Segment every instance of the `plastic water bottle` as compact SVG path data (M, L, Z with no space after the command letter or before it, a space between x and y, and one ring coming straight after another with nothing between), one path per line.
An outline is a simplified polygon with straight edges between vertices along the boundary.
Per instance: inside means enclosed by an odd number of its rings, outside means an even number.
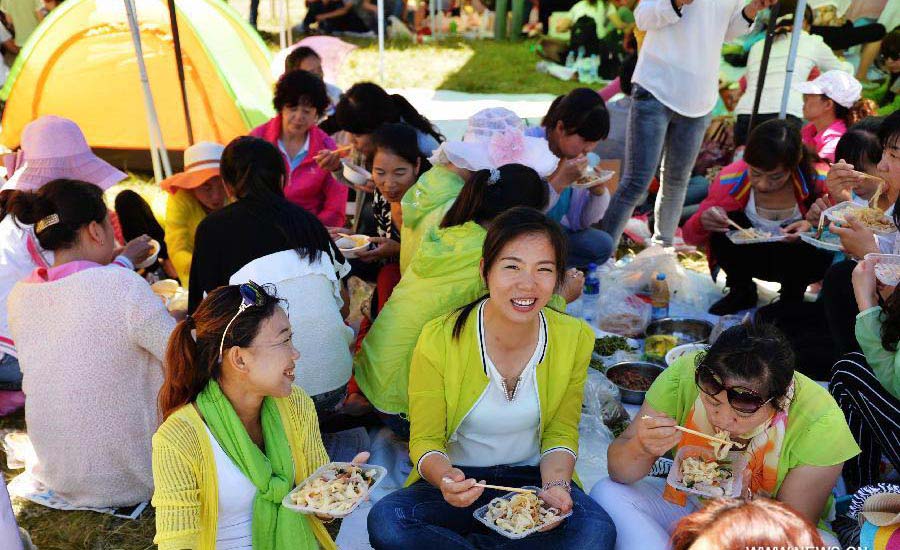
M651 285L651 307L652 305L651 316L654 321L655 320L668 317L669 313L670 293L665 273L658 273Z
M582 318L590 325L595 326L597 322L598 310L600 294L600 283L597 271L598 266L594 263L590 263L588 267L588 272L585 279L582 296Z
M574 50L570 50L566 58L565 62L565 66L568 68L573 68L575 64L575 54Z

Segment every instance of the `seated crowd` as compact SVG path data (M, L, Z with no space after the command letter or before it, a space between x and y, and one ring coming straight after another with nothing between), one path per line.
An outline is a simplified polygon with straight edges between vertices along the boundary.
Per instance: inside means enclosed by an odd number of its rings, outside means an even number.
M321 79L321 60L313 50L299 48L274 88L275 118L227 144L200 142L185 151L185 170L161 183L167 202L164 223L134 191L106 193L126 176L93 154L75 122L47 115L25 127L18 165L0 194L0 385L25 392L28 433L38 460L34 478L76 507L117 507L153 500L158 548L336 548L330 516L297 513L281 505L291 489L329 461L367 463L367 448L331 453L330 441L343 429L384 424L408 451L411 470L404 487L374 502L367 519L369 542L375 549L508 548L689 549L838 544L832 525L836 484L851 492L882 480L886 462L900 472L900 294L876 278L874 254L900 254L900 112L877 118L864 109L862 86L833 55L816 58L823 74L795 86L792 120L769 119L746 128L740 157L721 167L680 229L684 242L705 251L712 277L725 270L728 292L708 310L713 316L739 313L759 306L758 280L780 284L779 300L725 331L705 350L683 355L655 380L629 426L608 447L608 477L588 487L576 475L584 389L595 340L595 329L564 310L582 294L587 266L613 264L621 235L663 157L685 155L662 165L653 240L672 246L706 117L684 117L647 89L648 67L623 65L629 128L623 158L596 158L607 137L622 131L598 92L582 87L556 98L536 127L505 108L483 109L469 118L463 139L448 139L405 99L372 83L357 83L340 96ZM740 499L701 499L677 490L657 475L666 458L724 431L746 452ZM511 540L481 526L472 513L502 493L485 486L537 487L541 500L567 517L526 538ZM787 320L806 311L811 289L824 322L817 344L833 357L827 377L808 371ZM844 201L881 210L893 225L878 232L853 215L824 227L824 211ZM169 310L147 283L169 278L187 290L187 311ZM375 288L357 330L349 307L351 275ZM640 24L650 10L663 19L677 3L646 0L635 10ZM620 165L609 181L584 185L586 169ZM370 246L345 255L338 239L366 234ZM733 238L739 228L773 240L744 245ZM728 13L729 34L746 27L747 12ZM324 1L317 22L338 20ZM886 40L885 53L896 64L896 46ZM830 238L839 251L815 245ZM0 501L0 532L7 507Z

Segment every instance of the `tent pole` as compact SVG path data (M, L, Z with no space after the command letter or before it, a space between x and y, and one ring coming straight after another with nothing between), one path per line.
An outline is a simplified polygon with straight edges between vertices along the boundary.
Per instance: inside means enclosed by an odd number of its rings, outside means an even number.
M150 135L151 153L153 160L155 178L158 182L172 175L168 154L165 148L157 114L153 100L143 56L138 22L134 0L124 0L127 13L141 81Z
M379 82L383 87L384 83L384 43L385 39L384 14L384 9L383 0L377 0L377 16L378 32L379 54Z
M779 15L781 4L778 2L769 8L770 12L763 52L760 67L752 112L748 129L748 135L754 128L761 99L767 71L770 54L775 33L775 23Z
M173 36L176 62L179 80L185 120L187 132L188 144L193 146L194 138L186 88L182 51L176 13L175 0L168 0L168 6L170 18L170 23Z
M779 115L779 119L786 119L788 105L799 42L802 30L807 0L798 0L795 13L788 58L787 59L785 80Z
M286 19L285 30L287 46L293 45L293 34L292 23L291 19L290 12L289 0L284 0L284 5L285 15Z
M285 17L285 7L284 3L280 0L276 0L277 12L277 16L279 24L279 39L280 49L284 50L287 46L287 38L285 30L285 26L286 22Z

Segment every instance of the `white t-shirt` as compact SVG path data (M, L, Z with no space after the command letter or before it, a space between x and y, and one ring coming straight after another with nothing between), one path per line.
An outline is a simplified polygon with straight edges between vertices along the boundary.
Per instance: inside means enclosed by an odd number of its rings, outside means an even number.
M800 36L792 82L797 83L805 81L814 67L818 67L822 73L832 70L838 70L853 73L853 65L837 58L830 47L826 45L822 37L804 32ZM791 38L789 33L777 37L772 44L766 78L758 112L762 114L778 113L780 109L786 74ZM747 88L735 108L735 114L750 114L753 107L764 45L764 41L759 41L750 49L747 65ZM801 92L790 90L787 113L803 119L803 101Z
M745 3L741 0L696 0L681 8L681 16L676 12L671 0L641 0L634 11L637 28L647 31L632 80L648 91L664 105L683 116L695 118L704 116L711 112L717 102L721 45L725 42L748 32L752 22L746 20L741 12Z
M509 401L502 384L502 377L488 355L484 340L483 311L486 300L478 307L479 344L490 381L482 395L460 424L455 434L450 439L447 446L450 462L456 466L485 467L499 465L534 466L540 462L540 443L539 439L540 409L535 370L546 341L545 323L542 314L538 339L533 353L520 377L514 399Z
M251 481L245 476L228 456L208 428L206 428L213 450L216 468L218 492L218 504L216 550L252 550L252 526L253 504L257 490Z

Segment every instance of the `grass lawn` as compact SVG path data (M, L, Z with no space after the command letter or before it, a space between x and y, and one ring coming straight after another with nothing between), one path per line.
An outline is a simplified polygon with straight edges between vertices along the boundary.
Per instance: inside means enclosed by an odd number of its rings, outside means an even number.
M566 82L535 71L535 65L541 59L532 51L538 42L531 40L514 43L489 40L466 40L459 38L449 38L436 43L417 44L401 41L387 42L385 53L385 88L419 88L479 93L525 94L534 93L563 94L581 85L577 82ZM356 82L368 80L378 83L378 41L368 40L352 40L359 48L350 53L341 71L338 83L344 90Z

